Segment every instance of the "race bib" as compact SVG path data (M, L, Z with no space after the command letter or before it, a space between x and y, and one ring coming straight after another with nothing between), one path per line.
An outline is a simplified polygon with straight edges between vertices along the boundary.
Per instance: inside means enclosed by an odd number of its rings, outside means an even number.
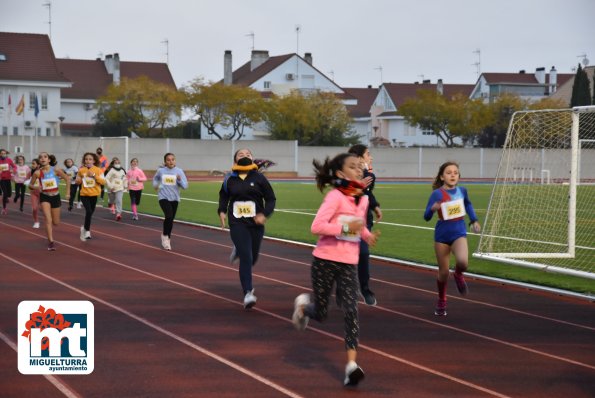
M86 188L91 188L95 187L96 182L94 178L92 177L83 177L82 180L83 186Z
M58 189L58 185L55 178L46 178L41 180L42 188L43 191L52 190Z
M26 178L27 174L27 171L25 170L19 170L17 173L18 177L21 178Z
M176 175L169 174L165 174L163 175L162 176L162 185L167 185L172 186L177 184L177 179Z
M352 242L360 242L361 238L360 233L358 232L349 232L351 233L343 234L336 236L337 239ZM359 218L353 216L347 215L342 215L338 217L338 221L342 226L349 223L350 222L355 220Z
M122 187L123 182L122 180L118 178L118 179L113 180L112 183L114 184L115 188L119 188Z
M250 218L256 216L256 206L255 202L251 201L236 201L233 205L233 213L234 217L239 218Z
M9 170L9 165L7 163L3 163L1 164L0 165L0 172L7 171Z
M449 220L464 217L466 213L463 199L457 199L455 200L441 203L441 208L443 220Z

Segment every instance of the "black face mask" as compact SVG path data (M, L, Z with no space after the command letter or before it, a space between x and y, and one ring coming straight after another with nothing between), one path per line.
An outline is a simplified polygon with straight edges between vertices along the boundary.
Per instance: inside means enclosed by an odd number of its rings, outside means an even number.
M238 160L237 163L240 166L248 166L252 164L253 163L252 159L248 158L249 157L245 157Z

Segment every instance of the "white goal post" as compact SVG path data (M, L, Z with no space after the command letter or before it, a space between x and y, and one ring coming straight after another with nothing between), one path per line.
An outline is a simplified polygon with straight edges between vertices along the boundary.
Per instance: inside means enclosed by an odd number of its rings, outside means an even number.
M80 163L83 154L87 152L95 153L97 148L101 147L104 154L110 162L113 157L117 157L120 159L122 166L127 170L129 166L129 137L125 136L118 136L116 137L101 137L79 138L73 159L77 165Z
M526 111L514 113L510 123L478 247L473 256L502 262L595 279L595 106L558 110Z

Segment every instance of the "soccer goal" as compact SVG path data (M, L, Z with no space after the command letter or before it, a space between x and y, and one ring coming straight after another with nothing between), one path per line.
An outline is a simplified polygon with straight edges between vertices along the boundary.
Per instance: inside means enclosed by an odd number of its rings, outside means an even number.
M511 120L478 247L473 256L524 266L595 279L595 106L560 110L526 111L515 113Z
M103 149L103 154L107 157L110 162L113 157L118 157L125 168L129 168L129 137L125 136L119 136L117 137L103 137L83 138L79 138L77 144L74 156L75 162L79 162L83 154L87 152L95 153L97 148L100 147Z

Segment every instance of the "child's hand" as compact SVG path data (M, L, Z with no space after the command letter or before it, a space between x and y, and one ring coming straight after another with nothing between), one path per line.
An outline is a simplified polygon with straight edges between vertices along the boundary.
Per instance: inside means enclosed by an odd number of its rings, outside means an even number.
M374 179L370 176L366 177L361 181L366 188L370 186L373 180Z
M477 222L475 222L471 224L471 228L474 233L480 233L481 229L479 222L475 221Z
M381 233L379 230L377 230L373 232L372 233L368 238L366 241L367 244L372 247L376 245L377 240Z
M254 220L257 225L264 225L266 222L266 218L263 213L259 213L254 216Z
M219 213L221 229L225 229L226 223L226 213L222 212Z
M353 233L357 233L361 231L361 230L364 226L364 223L362 219L355 219L353 220L348 222L347 224L349 228L349 231Z
M441 206L440 202L436 202L432 205L431 209L433 212L437 211L440 207Z

